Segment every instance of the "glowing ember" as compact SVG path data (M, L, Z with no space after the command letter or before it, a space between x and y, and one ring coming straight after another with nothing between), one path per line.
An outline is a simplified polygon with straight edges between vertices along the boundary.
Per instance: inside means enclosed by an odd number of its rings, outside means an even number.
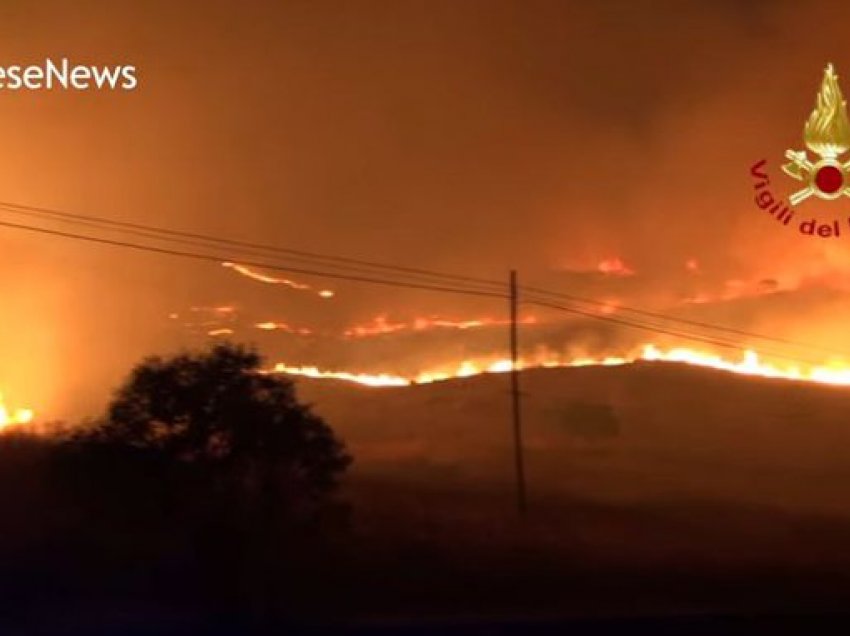
M700 292L682 300L687 304L702 304L726 302L739 299L763 296L775 293L784 287L776 279L757 279L749 280L732 279L724 281L720 290L711 292Z
M765 377L839 385L850 385L850 365L836 363L804 369L793 366L781 366L763 361L755 351L749 350L744 351L740 360L730 360L718 355L686 348L673 348L664 350L652 344L645 344L632 355L597 358L588 357L563 359L553 356L521 361L517 364L519 369L576 367L587 366L616 366L641 361L660 361L681 363L735 373ZM376 374L321 370L316 367L292 367L279 362L271 372L317 378L326 378L342 380L370 386L405 386L473 376L485 373L504 373L511 370L511 361L504 359L469 361L423 372L411 377L384 373Z
M3 430L11 426L31 423L34 417L34 412L29 409L18 409L12 412L8 410L3 401L2 394L0 394L0 430Z
M636 273L630 268L619 258L612 258L601 261L598 266L598 271L604 274L619 276L631 276Z
M343 336L350 338L360 338L393 333L401 331L426 331L434 329L443 329L464 330L507 325L509 321L502 319L494 319L488 318L458 321L434 317L425 317L417 318L410 322L391 322L386 315L378 315L371 322L361 325L356 325L345 330ZM527 316L519 320L520 324L536 324L537 320L534 316Z
M345 330L344 335L347 337L362 337L392 333L406 329L409 326L404 323L391 323L385 315L379 315L369 325L357 326Z
M221 266L231 269L240 274L251 279L267 284L285 286L295 290L304 291L314 291L320 297L326 299L334 297L334 292L326 289L316 290L310 285L283 278L272 276L258 271L247 266L231 262L223 262Z
M620 307L619 301L615 300L605 300L598 308L599 313L608 314L616 313Z
M268 331L282 331L288 333L303 335L311 335L312 331L307 328L296 328L281 322L276 322L268 321L255 324L255 327L261 330Z
M189 310L196 313L210 313L223 316L234 314L236 312L236 308L231 306L225 306L205 307L193 306ZM177 316L177 314L172 314L172 316Z

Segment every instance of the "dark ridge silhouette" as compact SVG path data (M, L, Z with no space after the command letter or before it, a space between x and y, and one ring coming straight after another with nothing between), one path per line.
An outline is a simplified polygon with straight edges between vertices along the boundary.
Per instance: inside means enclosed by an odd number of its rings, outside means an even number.
M318 413L339 410L331 419L361 459L350 471L347 450L319 415L299 400L289 380L258 373L260 358L253 350L224 344L208 351L144 360L117 391L104 416L75 429L57 426L49 436L12 431L0 436L0 586L2 633L300 633L392 633L433 628L457 634L480 623L504 625L505 633L544 633L562 626L595 629L672 625L770 627L787 615L806 625L808 615L839 619L850 597L850 517L831 505L817 509L792 498L782 507L772 497L740 496L736 481L700 491L678 477L679 489L660 496L656 483L641 476L646 466L656 475L664 444L677 454L710 449L703 435L738 437L736 422L724 419L748 397L748 422L774 426L765 442L803 435L785 408L756 417L751 410L782 398L804 407L808 434L844 436L830 414L846 406L846 393L826 387L799 386L662 365L623 368L534 371L523 379L529 398L530 509L524 520L516 516L510 484L510 456L504 444L470 451L469 440L508 437L508 417L498 420L497 398L505 399L503 375L399 391L302 383L298 394L319 395ZM386 437L394 448L398 434L428 440L431 463L382 462L377 442ZM683 419L681 404L694 405L696 394L725 396L703 419ZM611 487L626 480L634 489L625 497L611 497L593 487L606 470ZM661 411L643 408L658 397L638 389L661 379L670 390ZM716 460L730 479L740 459L723 450ZM467 457L463 471L441 459L448 451ZM763 495L776 474L760 467ZM707 480L701 464L692 464L687 474ZM600 467L591 480L582 474L591 463ZM353 400L350 421L339 406ZM783 442L777 458L786 458L792 447ZM558 468L544 460L558 449ZM568 380L582 376L581 388Z

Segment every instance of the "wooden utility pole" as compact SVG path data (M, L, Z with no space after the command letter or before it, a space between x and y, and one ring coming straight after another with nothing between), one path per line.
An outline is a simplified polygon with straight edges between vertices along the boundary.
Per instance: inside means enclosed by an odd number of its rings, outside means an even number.
M522 437L519 380L518 355L518 299L517 276L515 269L510 271L510 322L511 378L512 410L517 497L517 507L520 514L525 514L527 506Z

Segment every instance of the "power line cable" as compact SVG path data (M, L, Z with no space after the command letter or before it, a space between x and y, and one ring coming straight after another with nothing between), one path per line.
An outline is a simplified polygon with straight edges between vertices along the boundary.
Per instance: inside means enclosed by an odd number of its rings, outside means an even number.
M221 245L240 248L240 252L262 257L264 252L279 254L293 254L298 256L286 256L284 260L299 260L303 262L326 261L321 266L368 274L363 276L248 261L230 255L221 257L207 254L199 254L59 231L11 223L0 223L4 226L105 244L212 261L237 261L249 266L278 271L355 281L437 291L492 297L507 298L508 293L499 293L489 288L481 289L481 285L496 286L504 290L505 285L496 281L446 273L319 254L286 248L152 226L66 212L45 208L0 202L0 210L40 218L54 219L100 230L118 231L153 240L165 240L194 247L217 249ZM767 341L803 349L816 350L838 356L834 350L767 335L673 316L626 306L618 305L619 309L660 320ZM609 306L606 302L533 287L521 287L524 291L596 306ZM422 283L372 278L371 273L400 272L403 277L427 281ZM441 283L435 283L432 278L473 282L477 287L449 287ZM611 321L610 317L577 310L572 312L591 318ZM643 325L660 333L668 332L663 328ZM374 272L363 267L382 269L386 272ZM690 337L679 332L679 337Z
M154 227L151 231L126 228L116 228L94 221L65 218L59 218L55 220L101 231L117 232L157 241L164 241L193 247L221 249L221 241L217 242L157 234ZM270 256L267 252L256 249L241 248L237 249L238 259L234 253L228 256L230 261L244 263L243 255L262 258ZM320 263L324 267L328 267L346 272L356 272L372 275L380 272L363 267L349 266L327 263ZM404 278L421 281L430 284L434 283L434 277L412 274L403 274ZM315 259L307 259L296 257L274 257L286 261L306 263L316 265ZM44 215L38 212L20 211L14 213L41 219L45 219ZM467 284L465 288L483 291L492 291L488 288L483 289L479 286L473 287ZM0 211L9 211L4 209L0 203Z
M751 338L755 338L800 348L820 351L834 355L839 352L816 345L794 341L787 339L705 322L650 311L619 304L615 308L639 315L701 328L719 331ZM523 287L521 290L561 299L604 307L610 307L611 304L601 300L584 298L568 294L550 291L534 287Z
M66 212L48 208L10 203L0 201L0 207L11 213L37 215L92 224L101 224L126 230L149 232L175 237L205 241L230 246L290 255L309 260L333 262L345 265L355 265L369 268L470 283L501 289L507 289L504 282L404 266L392 265L365 260L323 254L260 243L232 239L200 233L175 230L168 228L114 220L102 217Z
M524 303L584 316L593 319L660 334L673 336L689 340L722 347L740 350L745 350L749 348L738 342L710 337L699 334L675 331L661 327L613 317L601 315L566 306L539 300L524 300ZM761 349L762 354L800 364L818 365L822 362L796 357L789 357L788 355L768 350Z
M510 296L501 293L434 285L430 285L360 276L291 267L261 262L241 261L244 265L278 271L328 278L408 288L505 299ZM173 256L218 263L232 261L228 256L196 253L176 250L134 243L84 235L38 227L0 221L0 226L15 229L77 240Z

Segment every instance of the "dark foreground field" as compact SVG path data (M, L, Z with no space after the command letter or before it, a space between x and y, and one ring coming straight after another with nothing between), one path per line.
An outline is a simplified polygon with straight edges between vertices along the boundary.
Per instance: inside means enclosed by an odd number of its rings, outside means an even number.
M349 505L349 519L318 538L294 538L276 561L248 552L238 535L223 553L203 552L193 536L159 523L150 529L138 517L104 520L57 497L55 487L41 472L43 449L35 443L5 443L0 471L2 526L0 595L4 633L64 633L79 628L91 633L245 633L260 626L394 631L416 625L444 629L450 624L462 634L494 622L527 633L562 626L562 622L641 618L645 627L661 616L674 621L770 619L812 628L818 620L835 620L850 604L850 391L737 376L667 364L524 373L530 511L522 518L514 510L506 376L492 376L407 389L373 390L344 385L302 382L298 389L347 441L356 460L340 494Z

